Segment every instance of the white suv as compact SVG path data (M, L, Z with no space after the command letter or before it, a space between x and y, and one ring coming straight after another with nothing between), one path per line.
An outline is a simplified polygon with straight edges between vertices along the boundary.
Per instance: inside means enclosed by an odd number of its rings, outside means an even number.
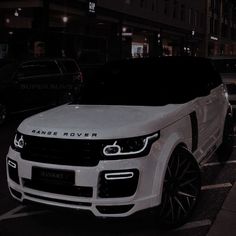
M13 142L7 155L7 176L10 193L13 197L22 202L26 200L56 206L77 209L90 210L95 216L110 217L124 217L148 208L154 208L158 214L160 222L169 226L177 226L185 222L191 213L199 196L201 185L200 164L208 159L218 148L220 160L227 158L232 150L232 134L233 130L231 109L220 78L208 59L187 57L167 57L156 59L136 59L110 63L104 67L92 83L85 86L80 98L72 104L64 105L33 116L23 121L18 128Z

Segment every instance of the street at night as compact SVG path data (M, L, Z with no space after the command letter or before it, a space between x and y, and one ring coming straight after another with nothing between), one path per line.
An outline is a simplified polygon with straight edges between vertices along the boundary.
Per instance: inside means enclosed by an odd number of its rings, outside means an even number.
M74 1L60 0L0 0L0 236L84 236L223 236L236 236L236 36L236 0L78 0Z

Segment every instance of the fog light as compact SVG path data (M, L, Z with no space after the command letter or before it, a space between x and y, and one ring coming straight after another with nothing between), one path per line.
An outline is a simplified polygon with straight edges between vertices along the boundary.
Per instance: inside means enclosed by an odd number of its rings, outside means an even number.
M134 195L136 191L138 185L139 175L139 171L136 169L129 169L125 170L121 170L117 171L118 170L106 171L102 171L99 176L98 196L102 198L111 198L124 197L128 197Z
M19 184L19 180L18 169L17 162L12 160L8 158L7 160L8 172L10 179L17 183L18 184Z
M119 173L106 173L105 175L105 179L108 180L115 180L128 179L132 178L134 175L134 173L132 172L121 172Z

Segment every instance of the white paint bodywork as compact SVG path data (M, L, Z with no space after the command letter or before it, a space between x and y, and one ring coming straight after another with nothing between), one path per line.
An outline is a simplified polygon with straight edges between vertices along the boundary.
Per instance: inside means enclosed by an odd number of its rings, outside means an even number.
M91 139L110 139L131 137L140 136L152 133L159 130L163 127L168 126L168 124L173 122L171 118L173 116L179 119L189 113L189 107L185 104L182 105L169 105L161 107L139 107L125 106L83 105L64 105L39 114L27 119L19 126L18 131L24 134L32 135L32 130L57 132L57 138L65 138L64 133L75 134L75 135L68 135L68 139L85 139L83 138ZM34 135L46 137L53 137L50 135L43 135L35 133ZM90 134L86 138L83 134ZM95 132L97 135L92 137ZM81 134L81 136L76 135Z
M86 209L92 211L94 215L99 216L119 217L127 216L144 209L157 206L161 203L162 189L164 177L169 159L174 149L179 145L183 145L191 152L198 162L203 162L205 156L209 157L213 152L221 143L225 117L229 104L224 92L222 85L211 91L208 96L197 98L185 104L169 105L159 107L129 106L111 106L79 105L64 105L36 115L29 118L22 122L18 129L22 134L45 137L58 138L65 138L64 134L68 132L67 139L87 139L92 140L126 138L152 134L160 130L160 136L158 140L153 143L150 152L145 156L136 158L109 160L101 160L97 166L92 167L88 167L48 164L23 160L18 152L15 151L10 147L7 157L17 162L20 180L20 184L17 184L8 177L8 183L9 187L16 190L22 194L22 198L17 200L22 201L26 199L37 202L58 206L77 209ZM35 190L23 187L22 178L31 179L32 166L56 169L72 170L76 173L75 185L93 187L93 195L91 198L77 197L60 194L54 194ZM100 172L106 170L115 170L124 171L128 169L135 169L139 170L139 178L137 190L134 195L130 197L114 198L99 198L97 193L98 187L98 177ZM134 203L134 207L126 213L118 214L102 214L97 210L96 206L101 205L106 206L125 205ZM192 152L192 130L190 114L195 111L198 123L198 147L196 151ZM93 204L90 207L74 205L73 202L85 202ZM52 201L43 200L35 197L30 197L25 194L28 193L37 196L51 198ZM72 202L71 204L59 203L52 199L60 199Z

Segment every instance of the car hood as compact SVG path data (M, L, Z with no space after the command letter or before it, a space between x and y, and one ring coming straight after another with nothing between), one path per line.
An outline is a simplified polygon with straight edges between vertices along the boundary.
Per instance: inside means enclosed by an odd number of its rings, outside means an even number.
M108 139L140 136L153 133L165 127L189 113L187 107L192 107L185 104L180 105L169 105L158 107L130 106L90 105L64 105L35 115L23 121L18 128L18 131L24 134L45 137L77 139Z

